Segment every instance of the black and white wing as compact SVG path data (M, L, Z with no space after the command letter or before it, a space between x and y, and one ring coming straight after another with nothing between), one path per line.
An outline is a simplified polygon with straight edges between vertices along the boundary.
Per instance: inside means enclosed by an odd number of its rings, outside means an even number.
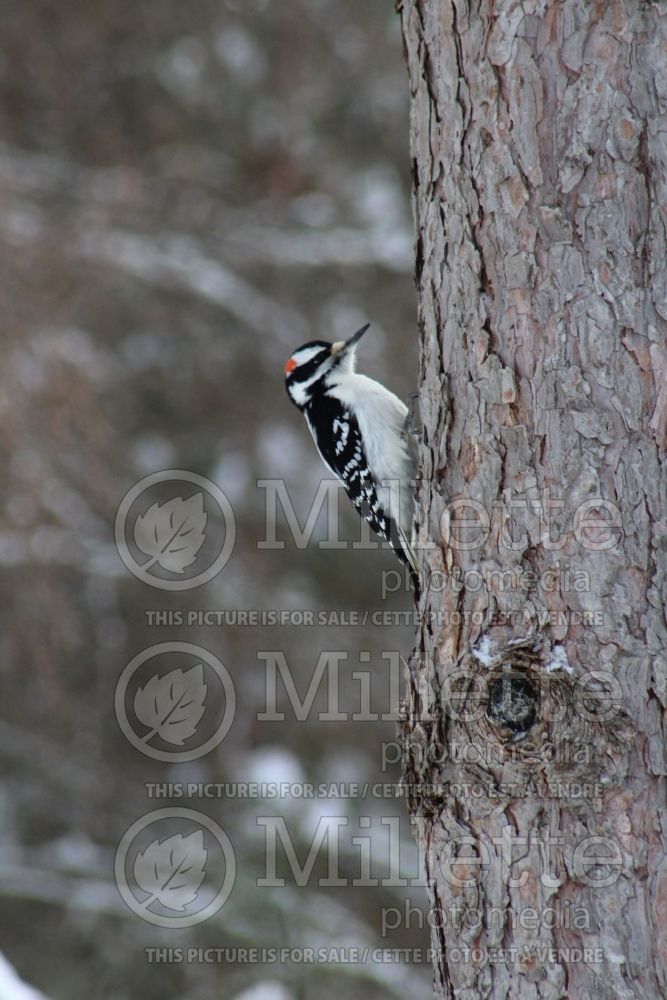
M398 525L380 502L375 482L368 466L359 426L356 418L342 402L328 395L323 395L319 398L317 408L306 409L306 418L321 457L329 469L341 482L355 507L375 532L391 544L400 560L415 572L414 558Z

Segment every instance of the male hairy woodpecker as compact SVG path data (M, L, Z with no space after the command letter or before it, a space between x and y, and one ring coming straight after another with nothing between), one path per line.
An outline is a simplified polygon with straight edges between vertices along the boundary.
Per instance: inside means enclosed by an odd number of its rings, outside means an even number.
M285 365L286 387L290 398L304 415L321 457L326 465L341 482L355 507L376 533L390 542L397 556L409 569L415 591L419 590L416 562L411 542L413 534L413 485L416 469L413 444L406 426L407 407L400 399L378 382L355 372L356 345L371 324L367 324L345 342L310 341L294 352Z

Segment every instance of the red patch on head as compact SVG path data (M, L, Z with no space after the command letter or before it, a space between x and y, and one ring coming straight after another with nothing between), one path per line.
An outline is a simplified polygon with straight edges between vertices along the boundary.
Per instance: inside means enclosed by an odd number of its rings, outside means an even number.
M297 366L297 362L293 359L295 358L291 358L285 363L284 370L286 374L291 373Z

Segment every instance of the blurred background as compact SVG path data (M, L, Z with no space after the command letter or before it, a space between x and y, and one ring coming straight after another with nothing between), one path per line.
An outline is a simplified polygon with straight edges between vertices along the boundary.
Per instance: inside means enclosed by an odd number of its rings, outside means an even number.
M414 629L397 614L382 624L371 613L412 609L412 595L388 576L397 565L388 551L329 547L325 509L305 550L294 545L280 503L275 531L285 548L265 548L267 491L257 480L282 480L302 526L325 474L302 417L284 394L283 362L309 338L342 339L372 321L359 352L361 368L406 399L416 388L416 315L409 194L408 89L397 16L389 4L333 0L199 0L191 5L165 0L36 1L4 4L0 62L0 242L3 339L0 438L5 479L0 538L2 585L0 761L0 948L21 977L53 1000L93 998L294 1000L315 997L429 996L429 963L378 957L356 962L244 960L213 954L190 961L151 949L344 947L428 948L429 931L411 908L423 905L423 889L386 883L396 831L406 877L417 875L417 858L403 799L367 794L242 799L232 791L238 782L397 783L401 773L393 751L397 725L390 719L358 721L361 685L354 672L367 673L373 714L395 710L388 663L410 650ZM115 515L125 494L143 478L164 469L185 470L215 483L231 502L236 524L235 548L223 571L203 585L179 592L137 579L123 564L114 542ZM114 880L114 860L125 832L152 809L196 809L224 830L235 850L237 879L227 902L207 920L184 928L157 925L129 908ZM128 663L155 643L194 643L225 664L237 694L233 724L216 748L190 761L173 758L170 740L146 740L164 754L159 760L131 744L116 718L117 686ZM302 865L322 816L342 816L340 874L349 881L360 876L359 835L372 836L372 867L378 886L320 886L328 867L322 851L305 886L298 886L278 847L282 888L256 885L266 872L266 817L283 817ZM276 691L284 720L265 720L267 651L282 652L303 701L322 651L340 660L340 721L316 718L328 705L325 678L305 719L299 719L280 679ZM272 624L186 624L190 610L370 612L363 625L333 614L325 625ZM341 494L339 537L349 543L363 538L357 516ZM229 783L210 798L177 794L188 783ZM197 664L176 654L155 668L160 676ZM191 831L176 824L151 834L146 844ZM18 995L1 966L0 997ZM214 716L225 698L209 680ZM225 533L210 509L208 531Z

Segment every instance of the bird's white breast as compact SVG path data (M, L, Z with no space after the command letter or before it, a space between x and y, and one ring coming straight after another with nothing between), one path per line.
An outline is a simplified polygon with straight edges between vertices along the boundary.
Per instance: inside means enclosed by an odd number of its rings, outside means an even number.
M412 495L407 485L414 476L413 462L403 432L408 410L406 405L394 394L376 381L356 372L340 372L330 379L328 394L341 401L356 417L364 444L368 465L376 482L378 497L384 509L391 512L393 517L403 525L412 521ZM400 502L396 502L400 483Z

